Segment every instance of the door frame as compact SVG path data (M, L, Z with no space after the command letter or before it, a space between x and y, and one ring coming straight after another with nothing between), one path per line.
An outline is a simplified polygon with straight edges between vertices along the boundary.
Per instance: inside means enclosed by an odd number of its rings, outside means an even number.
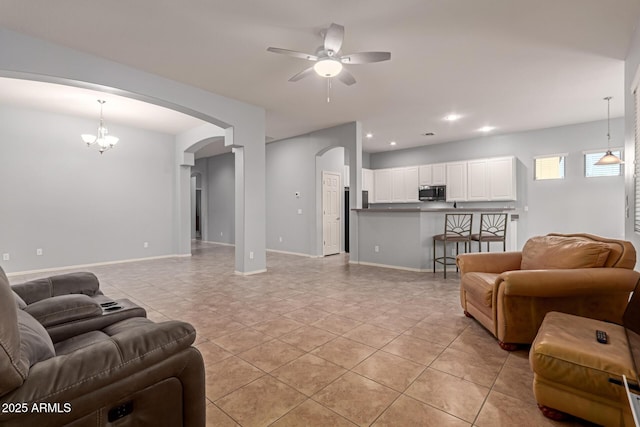
M322 241L322 256L332 255L341 253L342 244L343 224L342 202L344 190L342 186L342 174L339 172L322 170L321 189L321 196L322 204L321 208L322 216L322 231L321 235ZM327 254L325 240L325 200L324 193L325 195L325 176L327 175L337 176L338 180L337 199L338 204L337 211L339 216L338 235L338 242L337 244L338 248L337 252L332 252L331 254Z

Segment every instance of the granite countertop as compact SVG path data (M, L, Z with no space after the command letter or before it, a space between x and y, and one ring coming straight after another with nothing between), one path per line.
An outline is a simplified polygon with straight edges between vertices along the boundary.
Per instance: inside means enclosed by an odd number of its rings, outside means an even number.
M378 208L352 209L352 211L378 213L382 212L387 213L392 212L407 213L430 212L439 213L462 212L486 212L484 213L500 212L515 211L516 209L512 207L508 208L451 208L401 208L389 207L387 208Z

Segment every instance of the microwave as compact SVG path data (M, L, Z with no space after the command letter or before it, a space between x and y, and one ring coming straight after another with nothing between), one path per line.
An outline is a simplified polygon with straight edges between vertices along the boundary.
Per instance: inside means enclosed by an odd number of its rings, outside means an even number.
M442 185L443 186L426 186L424 185L419 187L419 201L446 201L446 186Z

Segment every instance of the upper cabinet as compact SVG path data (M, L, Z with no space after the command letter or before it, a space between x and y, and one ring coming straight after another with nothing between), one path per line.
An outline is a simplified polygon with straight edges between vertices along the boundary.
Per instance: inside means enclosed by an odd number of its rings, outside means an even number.
M514 156L508 157L489 159L487 164L488 170L488 174L489 194L490 200L496 200L513 201L517 199L517 195L516 160Z
M441 163L437 164L422 165L418 167L419 175L419 185L446 185L446 163Z
M375 203L388 203L392 202L392 186L391 169L379 169L374 171L374 197Z
M467 162L451 162L446 164L446 200L451 202L458 201L467 201Z
M468 170L467 193L469 201L511 201L516 200L516 170L515 157L503 157L499 158L481 159L468 162Z
M363 190L370 191L369 200L375 203L386 203L419 202L418 189L420 185L446 185L446 198L447 202L464 201L516 201L516 160L514 156L484 159L444 163L398 168L371 170L363 169Z
M397 203L418 202L418 189L419 185L418 172L418 167L409 167L405 168L398 168L374 170L373 174L374 199L375 203Z

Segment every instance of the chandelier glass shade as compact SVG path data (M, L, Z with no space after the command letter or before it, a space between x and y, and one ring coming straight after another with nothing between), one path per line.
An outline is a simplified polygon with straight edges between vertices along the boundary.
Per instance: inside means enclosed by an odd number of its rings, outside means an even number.
M103 100L97 100L100 104L100 121L97 130L97 135L86 134L82 134L81 137L88 147L95 145L97 146L100 153L102 154L106 151L115 147L119 140L119 138L108 134L108 129L104 126L103 113L103 105L107 102Z

